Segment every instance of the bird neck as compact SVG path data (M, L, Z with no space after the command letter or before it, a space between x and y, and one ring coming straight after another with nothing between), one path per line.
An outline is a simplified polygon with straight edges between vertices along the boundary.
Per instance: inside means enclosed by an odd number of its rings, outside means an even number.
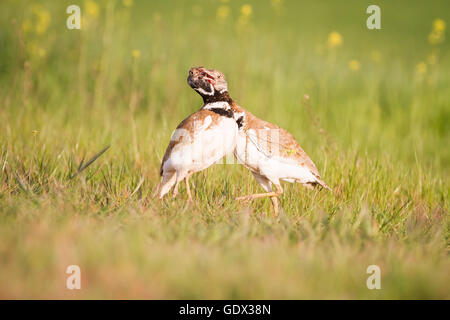
M215 90L214 95L202 95L203 100L205 105L212 103L219 102L225 102L229 104L230 106L233 102L233 101L230 96L228 92L229 91L218 92L220 91Z
M202 95L204 102L203 108L214 112L220 115L231 118L233 117L233 113L231 107L233 101L229 95L227 91L222 92L215 91L215 95Z
M207 103L201 108L204 109L209 110L218 114L225 117L232 118L233 116L233 112L229 103L224 101L218 101L214 102Z

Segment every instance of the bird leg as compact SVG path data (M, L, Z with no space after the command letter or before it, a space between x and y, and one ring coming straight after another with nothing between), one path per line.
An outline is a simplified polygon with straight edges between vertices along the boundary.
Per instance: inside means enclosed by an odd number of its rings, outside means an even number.
M277 191L273 192L261 193L257 194L253 194L245 196L238 197L234 200L243 201L249 201L257 198L270 197L277 197L281 195L283 191L282 187L279 185L275 185ZM273 204L273 199L272 202Z
M188 203L193 204L194 202L192 198L190 187L188 180L189 180L190 176L193 173L189 173L186 177L185 179L186 189L188 197Z
M178 186L180 181L177 180L174 187L172 194L172 197L175 198L176 198L176 197L178 194Z
M275 216L278 216L279 210L279 202L277 197L271 197L271 201L274 209Z
M254 194L238 197L234 200L241 201L249 201L257 198L270 197L276 197L280 195L276 192L267 192L269 193L264 193Z

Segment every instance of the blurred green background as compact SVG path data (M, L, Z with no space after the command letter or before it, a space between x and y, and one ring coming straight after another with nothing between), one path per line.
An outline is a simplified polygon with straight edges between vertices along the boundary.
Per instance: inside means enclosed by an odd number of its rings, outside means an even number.
M0 7L0 298L449 298L449 234L448 197L450 122L450 69L449 42L450 5L449 1L292 1L284 0L237 1L201 0L181 1L22 1L3 0ZM290 131L314 161L326 182L333 188L333 195L287 184L282 199L283 215L278 219L270 215L270 202L263 199L244 206L233 201L234 197L259 190L248 171L238 166L216 166L194 176L196 207L186 207L183 191L177 200L156 201L149 196L159 179L159 164L171 134L180 121L203 105L200 98L186 83L188 68L200 65L221 70L227 77L231 96L249 111ZM83 290L74 292L65 289L65 267L73 263L82 267ZM365 285L367 265L380 264L383 273L382 290L369 291ZM89 158L108 144L112 147L78 178L69 179L84 156ZM67 7L73 3L81 7L81 30L66 29ZM373 3L381 7L381 30L368 30L366 8Z

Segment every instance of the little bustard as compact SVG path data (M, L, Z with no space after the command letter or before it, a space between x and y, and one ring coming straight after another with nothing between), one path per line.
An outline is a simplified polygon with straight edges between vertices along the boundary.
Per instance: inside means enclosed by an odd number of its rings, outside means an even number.
M179 124L173 135L164 155L161 165L160 172L162 179L156 190L161 200L173 187L173 197L177 196L179 183L185 178L188 201L192 203L192 197L188 179L191 174L205 169L212 165L223 157L233 152L235 147L238 127L233 117L231 107L228 100L227 83L224 76L220 72L199 67L189 70L188 82L191 87L202 96L204 104L200 110L189 116Z
M258 118L237 104L229 95L228 90L224 92L224 99L230 107L238 128L238 133L234 153L239 162L249 169L257 181L266 192L254 194L236 198L236 200L250 200L265 197L270 197L276 214L278 214L278 197L284 192L279 181L298 182L310 189L318 185L323 188L330 189L321 178L315 165L290 133L276 125ZM226 82L221 72L214 70L209 70L208 74L201 74L202 77L214 83L220 81L227 87ZM273 183L275 191L271 188Z

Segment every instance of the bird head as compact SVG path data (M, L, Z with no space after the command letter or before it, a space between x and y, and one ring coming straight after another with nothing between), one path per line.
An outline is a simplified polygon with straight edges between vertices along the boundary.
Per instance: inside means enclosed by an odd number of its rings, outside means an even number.
M224 75L220 71L212 69L206 69L202 67L194 67L190 69L188 78L187 80L189 85L204 98L208 99L208 97L221 96L228 92L227 82Z

